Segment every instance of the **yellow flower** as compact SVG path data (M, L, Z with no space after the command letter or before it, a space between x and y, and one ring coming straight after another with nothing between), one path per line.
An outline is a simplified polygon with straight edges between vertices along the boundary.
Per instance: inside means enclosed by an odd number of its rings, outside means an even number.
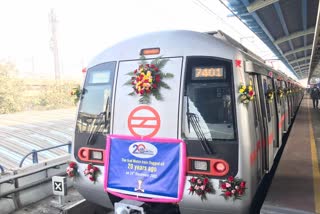
M244 93L244 89L241 88L239 91L240 93Z
M150 76L151 74L151 72L149 71L147 71L147 76Z
M245 90L246 88L245 84L244 86L243 84L242 89Z
M250 86L248 88L250 92L252 90L252 86Z

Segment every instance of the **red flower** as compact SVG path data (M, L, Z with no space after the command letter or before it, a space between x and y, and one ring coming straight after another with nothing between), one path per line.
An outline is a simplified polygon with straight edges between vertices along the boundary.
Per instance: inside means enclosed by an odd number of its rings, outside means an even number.
M233 176L229 176L228 179L229 182L233 182L234 181L234 177Z
M221 186L222 189L226 189L226 184L224 183L222 183Z
M146 64L146 67L149 67L149 64Z
M76 165L76 163L74 162L70 162L69 165L69 167L74 168Z
M155 65L153 64L150 65L151 68L155 68Z
M157 73L159 71L158 67L155 67L154 69Z
M203 183L205 186L208 182L208 178L204 178Z
M137 69L135 69L134 72L135 75L137 73Z
M90 175L89 180L91 181L95 181L94 177L93 176L91 177Z
M136 82L132 81L132 85L135 85L135 83Z
M198 195L202 195L204 193L201 191L196 191L197 196Z
M243 180L240 184L240 185L241 188L245 188L246 184L245 180L244 182Z
M194 191L194 187L192 186L190 186L189 191L193 192Z
M241 189L238 190L238 195L243 195L244 191Z
M249 96L253 96L254 94L253 90L249 91Z
M225 196L229 197L233 194L229 191L226 191L225 194Z
M153 84L152 87L156 89L157 88L157 84Z
M94 172L96 172L100 169L97 167L92 168L94 169Z
M192 182L190 183L195 183L196 181L196 180L193 176L190 181Z
M155 78L156 82L160 82L160 75L156 75L156 77Z
M89 171L92 167L92 165L90 164L88 164L87 168Z
M140 90L139 94L140 93L142 96L144 94L144 90Z

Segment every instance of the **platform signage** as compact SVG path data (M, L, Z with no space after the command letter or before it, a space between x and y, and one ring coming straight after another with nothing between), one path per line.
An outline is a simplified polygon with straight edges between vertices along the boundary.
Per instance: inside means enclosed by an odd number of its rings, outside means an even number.
M53 194L56 195L64 196L67 195L67 182L66 177L58 176L53 176L52 178L52 182Z
M130 199L130 195L135 198L138 196L149 198L140 198L141 201L161 201L176 202L181 200L185 178L185 145L183 141L175 139L169 139L155 138L143 139L135 137L113 135L108 137L107 142L106 156L108 157L105 165L106 169L105 182L105 190L113 194Z

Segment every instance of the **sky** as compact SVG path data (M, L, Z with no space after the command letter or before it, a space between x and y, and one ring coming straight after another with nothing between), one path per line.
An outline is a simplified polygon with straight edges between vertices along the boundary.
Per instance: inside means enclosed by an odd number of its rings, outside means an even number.
M61 76L67 79L81 77L81 69L94 57L106 48L133 36L149 32L176 29L192 30L202 32L212 31L220 29L265 59L275 58L274 54L241 22L235 17L230 17L231 12L217 0L137 0L133 1L127 0L67 0L30 0L26 1L20 0L0 0L0 61L8 60L16 64L22 75L47 76L54 79L54 72L53 53L50 47L51 29L49 22L49 13L53 9L57 19L57 34ZM282 64L274 66L282 70L287 70Z

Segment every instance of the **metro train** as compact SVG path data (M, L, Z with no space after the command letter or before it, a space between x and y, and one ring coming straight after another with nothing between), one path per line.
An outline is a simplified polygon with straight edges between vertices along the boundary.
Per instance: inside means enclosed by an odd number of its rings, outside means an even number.
M72 160L76 163L78 175L74 180L74 186L89 201L107 208L114 208L116 213L240 213L249 213L253 198L263 178L270 170L273 165L274 159L282 144L282 139L292 124L292 120L303 97L303 88L299 83L280 71L266 65L261 58L221 31L205 33L178 30L150 33L132 38L108 48L94 58L88 65L79 103L73 145Z

